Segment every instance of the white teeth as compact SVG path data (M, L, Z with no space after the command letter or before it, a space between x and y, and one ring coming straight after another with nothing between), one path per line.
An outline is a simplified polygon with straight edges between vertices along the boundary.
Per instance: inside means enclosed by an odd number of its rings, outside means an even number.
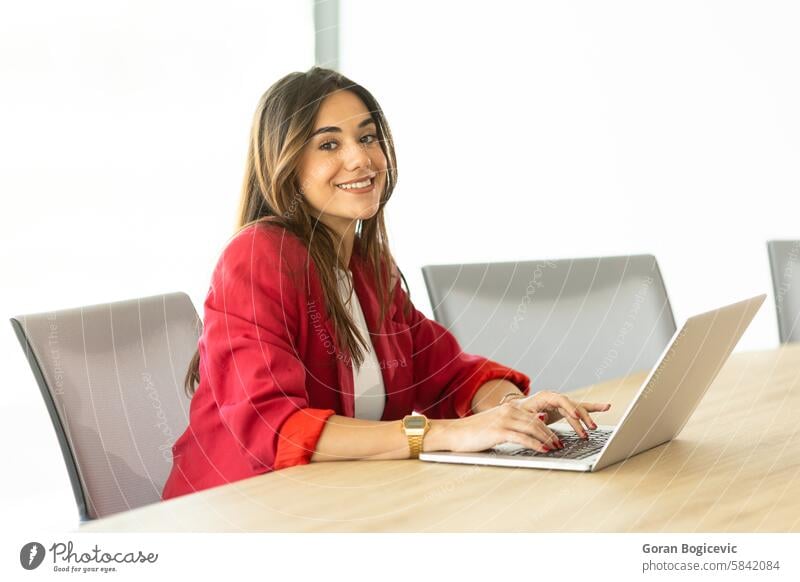
M346 189L359 189L367 187L373 182L369 179L364 181L355 183L347 184L342 184L338 185L339 188Z

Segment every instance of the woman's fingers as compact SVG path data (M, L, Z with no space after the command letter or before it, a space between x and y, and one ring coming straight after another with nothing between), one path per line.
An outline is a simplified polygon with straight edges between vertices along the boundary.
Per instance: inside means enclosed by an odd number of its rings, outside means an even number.
M583 402L579 403L588 411L593 412L603 412L609 410L611 405L610 403L594 403Z
M535 413L528 413L517 409L513 413L509 427L518 432L527 433L551 449L561 448L561 443L556 434L539 419Z
M582 403L577 405L576 410L579 416L580 421L582 421L585 426L590 429L595 429L598 427L585 408Z
M502 432L502 439L506 442L512 442L533 450L545 453L553 449L548 447L528 434L510 429Z
M589 413L607 411L610 407L610 403L575 402L563 394L550 391L537 392L532 398L518 401L522 408L528 412L534 413L540 410L549 409L548 423L559 421L559 416L564 418L581 438L585 439L589 437L584 427L591 429L597 429L596 424Z
M582 423L588 428L592 429L596 429L597 425L590 416L589 411L596 412L609 410L611 403L592 403L584 402L576 403L566 396L562 394L553 392L544 392L537 395L543 404L547 406L555 405L558 409L560 413L567 421L581 438L588 438L588 435L584 429Z
M588 438L588 433L584 430L584 426L589 429L597 429L597 425L591 417L586 408L585 403L580 403L575 406L575 413L578 418L569 420L574 429L576 424L578 428L576 430L580 437L585 439Z
M600 412L607 411L610 407L610 403L593 403L581 402L578 406L578 411L586 414L581 414L582 420L586 421L588 416L588 419L593 425L594 423L593 419L589 416L588 412ZM596 428L596 424L595 426L590 428Z
M590 429L596 429L597 425L589 414L589 411L602 411L610 409L610 404L606 403L603 404L582 402L577 405L576 410L583 424Z
M555 408L559 409L563 416L572 418L576 420L580 420L580 416L577 410L577 404L563 394L548 391L538 393L534 396L538 400L538 404L542 404L548 408Z
M562 414L564 418L570 425L573 429L581 438L586 439L589 437L579 420L577 420L570 415L567 411L563 411Z

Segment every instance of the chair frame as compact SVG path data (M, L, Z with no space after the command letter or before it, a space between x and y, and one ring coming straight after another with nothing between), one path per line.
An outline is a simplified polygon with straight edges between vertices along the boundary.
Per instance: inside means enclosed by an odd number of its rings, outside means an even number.
M78 510L81 523L92 521L88 511L88 505L84 489L81 483L77 463L71 446L68 441L64 427L55 405L50 388L44 376L43 370L29 341L21 323L17 318L11 317L10 321L32 371L44 401L56 434L61 451L67 470Z
M779 339L781 344L793 343L792 334L795 326L785 329L785 322L781 315L779 304L779 293L781 285L780 280L782 275L783 261L786 257L778 253L778 245L789 244L800 250L800 240L771 240L767 242L767 246L773 290L773 297L775 304L775 311L777 320ZM797 275L798 280L796 284L800 285L800 271ZM800 324L800 319L794 324L795 325Z

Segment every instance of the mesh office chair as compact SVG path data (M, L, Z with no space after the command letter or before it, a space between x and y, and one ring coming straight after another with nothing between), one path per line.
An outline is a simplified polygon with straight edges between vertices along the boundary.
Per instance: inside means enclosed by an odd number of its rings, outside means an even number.
M672 310L656 259L649 255L563 260L426 266L422 269L435 318L453 333L465 352L479 354L520 370L531 377L533 391L546 390L564 392L649 368L654 365L676 331Z
M768 249L777 314L780 343L800 342L800 240L795 241L768 241Z
M196 348L202 324L187 294L177 292L126 301L13 317L11 322L38 383L61 447L82 522L159 501L162 489L172 465L171 446L188 425L189 400L183 389L184 375Z

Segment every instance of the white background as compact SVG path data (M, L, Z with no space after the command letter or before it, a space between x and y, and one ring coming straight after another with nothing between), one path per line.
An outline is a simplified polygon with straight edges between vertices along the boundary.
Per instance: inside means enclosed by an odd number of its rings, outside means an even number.
M392 249L410 285L412 299L424 314L432 315L419 268L424 264L652 253L658 257L677 319L763 292L771 293L738 348L770 349L778 342L765 242L772 238L800 238L798 203L800 147L800 4L789 2L380 2L341 0L341 71L373 92L383 107L396 138L400 179L388 212ZM234 2L212 6L189 2L51 1L2 4L0 21L0 175L3 278L0 300L3 317L180 290L188 291L200 313L214 263L234 224L251 115L261 93L281 75L313 65L312 2ZM37 388L9 324L0 339L5 396L2 400L3 508L5 523L62 531L76 526L76 511L55 436Z

